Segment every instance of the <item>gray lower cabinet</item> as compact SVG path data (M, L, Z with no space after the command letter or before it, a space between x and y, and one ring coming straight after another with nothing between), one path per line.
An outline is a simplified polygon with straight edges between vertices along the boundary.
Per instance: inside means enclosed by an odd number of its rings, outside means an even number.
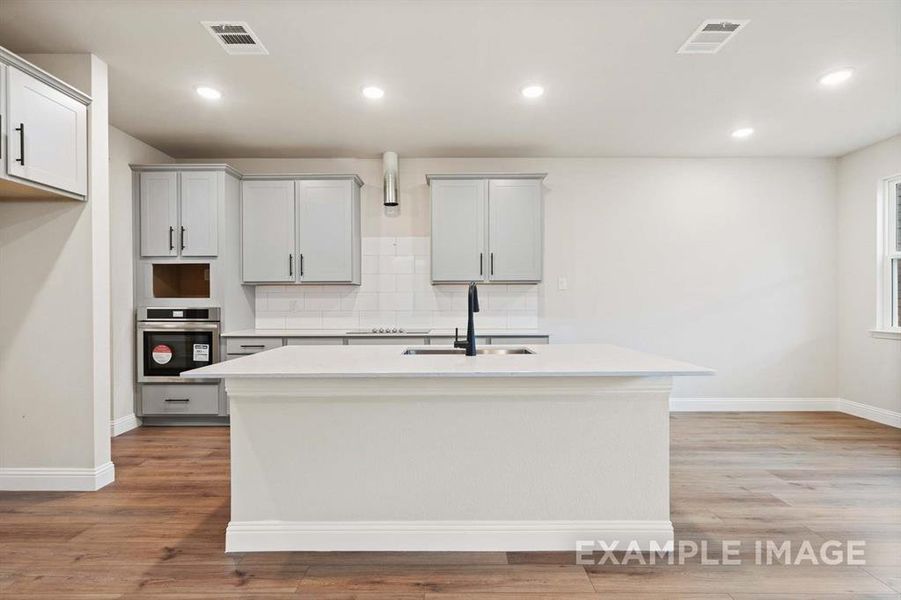
M230 356L245 355L253 354L283 346L283 339L279 337L269 338L255 337L249 338L226 338L226 354Z
M411 346L426 345L451 346L454 341L453 336L342 336L296 336L283 338L277 337L226 337L225 348L227 359L237 358L286 345L406 345ZM549 343L549 337L545 335L526 336L506 335L495 335L493 336L477 336L477 344L513 345L522 344L536 345Z
M141 392L142 414L148 416L179 415L207 415L214 416L219 413L219 384L145 384L141 386Z

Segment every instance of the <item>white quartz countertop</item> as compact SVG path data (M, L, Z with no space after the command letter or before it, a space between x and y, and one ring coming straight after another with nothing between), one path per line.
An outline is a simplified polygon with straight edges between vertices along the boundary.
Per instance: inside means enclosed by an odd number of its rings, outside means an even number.
M454 337L454 329L444 329L436 328L424 333L413 328L412 332L374 334L368 331L351 333L350 330L322 329L250 329L231 331L221 334L221 337L269 337L276 338L299 337L416 337ZM547 337L550 333L540 330L515 330L507 329L487 330L479 329L476 336L499 337ZM460 335L465 338L465 327L461 327Z
M525 355L481 355L473 357L462 355L404 355L403 351L414 346L400 344L367 346L286 346L184 372L182 376L194 378L358 378L381 377L555 377L712 375L714 371L704 367L611 345L593 344L525 345L536 353Z

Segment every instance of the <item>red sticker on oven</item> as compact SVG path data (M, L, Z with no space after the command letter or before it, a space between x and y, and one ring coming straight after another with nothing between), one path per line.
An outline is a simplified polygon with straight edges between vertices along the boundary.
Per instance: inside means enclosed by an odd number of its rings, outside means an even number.
M174 353L171 348L164 344L159 344L152 349L152 358L157 364L164 365L170 362Z

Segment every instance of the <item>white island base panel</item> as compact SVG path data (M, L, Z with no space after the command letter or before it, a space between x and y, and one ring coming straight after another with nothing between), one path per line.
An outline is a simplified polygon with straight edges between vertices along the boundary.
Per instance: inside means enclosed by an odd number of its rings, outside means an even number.
M226 551L576 551L577 541L618 542L621 549L633 541L646 550L671 546L674 537L669 512L669 395L672 377L516 377L499 377L226 378L231 414L231 517L226 536Z

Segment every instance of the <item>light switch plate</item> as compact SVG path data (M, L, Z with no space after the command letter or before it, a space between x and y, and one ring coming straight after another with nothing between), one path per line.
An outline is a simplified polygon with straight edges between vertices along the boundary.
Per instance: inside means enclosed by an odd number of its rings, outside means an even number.
M568 281L566 277L559 277L558 280L558 290L564 291L568 289Z

